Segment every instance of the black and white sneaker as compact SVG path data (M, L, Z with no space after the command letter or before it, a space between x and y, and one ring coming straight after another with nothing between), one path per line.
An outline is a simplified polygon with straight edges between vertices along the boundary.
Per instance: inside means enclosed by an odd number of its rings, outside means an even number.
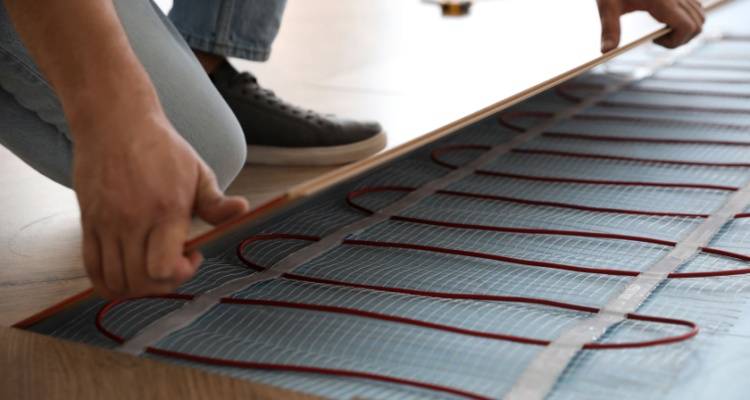
M364 122L342 119L332 115L318 113L289 104L280 99L271 91L261 87L254 76L247 72L239 72L226 61L210 74L211 79L238 119L245 134L248 148L248 163L271 165L339 165L359 160L376 153L386 146L386 136L377 122Z

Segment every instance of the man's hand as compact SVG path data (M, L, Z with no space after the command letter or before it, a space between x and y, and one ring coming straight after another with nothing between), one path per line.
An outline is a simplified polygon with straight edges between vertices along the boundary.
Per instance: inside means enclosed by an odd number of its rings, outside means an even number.
M245 199L224 197L217 185L212 172L189 145L174 129L164 114L153 84L132 49L111 1L69 0L4 0L11 19L21 38L61 101L74 143L73 181L81 210L85 266L95 288L103 297L116 298L169 292L193 275L201 259L199 253L183 254L193 212L210 223L219 223L247 210Z
M103 109L88 108L97 117L71 127L82 140L75 143L74 184L81 210L85 266L95 288L103 297L116 298L169 292L193 275L202 258L198 252L183 254L193 213L210 223L219 223L246 211L248 207L245 199L225 197L218 187L212 172L188 144L174 129L158 105L144 112L142 107L151 103L146 100Z
M655 43L668 48L675 48L688 42L701 32L705 17L703 8L699 0L597 0L602 29L601 51L605 53L618 47L620 40L620 15L639 10L646 11L657 20L667 25L672 31L666 35L656 39Z

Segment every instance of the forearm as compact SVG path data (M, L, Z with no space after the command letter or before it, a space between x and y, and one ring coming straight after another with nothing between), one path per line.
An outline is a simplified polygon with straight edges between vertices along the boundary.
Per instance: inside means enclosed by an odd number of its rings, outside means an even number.
M147 74L132 49L111 0L3 0L16 30L42 72L53 87L61 102L74 136L87 135L90 129L76 129L76 126L89 126L96 110L104 110L109 106L128 104L132 107L141 107L145 110L160 110L158 98ZM86 140L82 136L75 139Z

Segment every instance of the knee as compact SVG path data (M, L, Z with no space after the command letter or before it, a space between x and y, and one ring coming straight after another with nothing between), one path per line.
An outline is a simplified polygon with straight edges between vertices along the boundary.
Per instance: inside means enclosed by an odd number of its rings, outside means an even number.
M222 99L216 94L210 93L210 95L204 95L199 102L191 102L193 107L176 107L171 104L166 104L165 109L177 130L192 146L213 171L222 190L226 189L239 173L245 163L246 157L246 145L244 135L239 123L233 113Z
M222 113L220 118L214 118L211 122L206 134L211 139L209 144L204 146L198 151L203 159L215 173L219 185L223 191L233 182L245 164L246 160L246 143L244 135L239 123L232 113Z

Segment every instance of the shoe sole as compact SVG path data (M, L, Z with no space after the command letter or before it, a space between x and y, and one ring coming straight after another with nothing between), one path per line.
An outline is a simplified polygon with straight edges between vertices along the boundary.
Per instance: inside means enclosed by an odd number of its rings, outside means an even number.
M371 138L350 144L335 146L307 147L283 147L252 145L247 146L247 164L252 164L282 166L322 166L346 164L363 159L378 152L386 146L387 140L385 133L381 132Z

